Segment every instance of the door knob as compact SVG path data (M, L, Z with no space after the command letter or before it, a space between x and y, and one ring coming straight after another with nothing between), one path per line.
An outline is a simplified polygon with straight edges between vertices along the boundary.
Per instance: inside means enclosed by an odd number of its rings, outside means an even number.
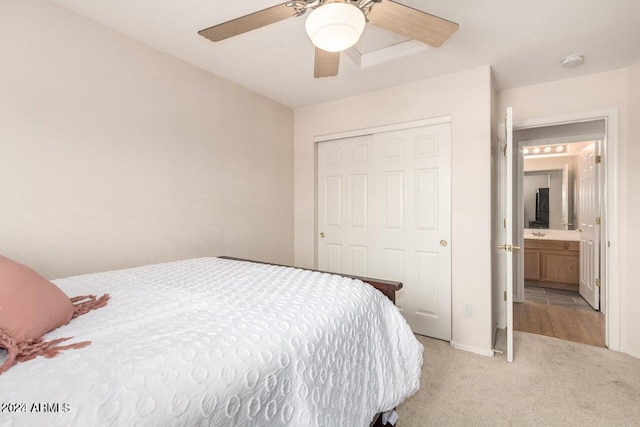
M440 246L445 247L447 246L448 242L445 240L440 240Z
M324 232L320 232L320 238L324 238L325 236Z

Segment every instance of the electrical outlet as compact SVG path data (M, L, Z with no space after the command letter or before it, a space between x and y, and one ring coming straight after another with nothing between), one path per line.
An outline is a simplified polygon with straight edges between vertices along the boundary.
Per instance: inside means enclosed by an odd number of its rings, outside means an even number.
M467 317L472 317L473 315L473 305L471 304L464 304L463 307L463 315Z

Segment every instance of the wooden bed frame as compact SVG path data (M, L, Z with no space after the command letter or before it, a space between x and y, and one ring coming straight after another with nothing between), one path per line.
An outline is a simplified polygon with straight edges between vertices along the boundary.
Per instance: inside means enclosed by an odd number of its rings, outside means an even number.
M301 268L305 270L322 272L323 273L334 274L350 278L360 280L376 288L391 300L395 304L395 293L400 290L403 286L402 282L377 279L331 272L311 269ZM291 267L286 265L270 263L228 256L220 256L219 258L231 260L244 261L272 265ZM297 269L301 267L293 267Z
M360 280L372 286L381 292L395 304L395 293L400 290L403 286L402 282L393 281L378 279L364 277L344 274L334 273L325 271L302 268L305 270L323 272L321 273L335 274L346 277ZM220 256L219 258L231 260L252 262L256 263L281 266L290 267L286 265L270 263L228 256ZM382 427L390 424L383 424L383 418L381 413L377 413L370 424L370 427Z

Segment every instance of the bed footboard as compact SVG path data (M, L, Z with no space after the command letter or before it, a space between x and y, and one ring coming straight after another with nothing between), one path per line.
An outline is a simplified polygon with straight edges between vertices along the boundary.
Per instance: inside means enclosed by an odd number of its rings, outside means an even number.
M345 274L335 273L325 271L309 269L304 269L306 270L317 271L332 274L337 274L342 276L360 280L372 286L381 292L395 304L395 293L400 290L403 286L402 282L371 278L364 277ZM228 256L220 256L219 258L232 260L254 262L264 264L276 265L290 267L285 265L252 260ZM300 268L299 266L294 268Z

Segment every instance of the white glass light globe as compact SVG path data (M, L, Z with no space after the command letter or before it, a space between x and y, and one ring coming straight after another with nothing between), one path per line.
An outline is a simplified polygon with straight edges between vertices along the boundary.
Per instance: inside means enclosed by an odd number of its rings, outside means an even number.
M315 46L323 50L331 52L338 52L346 49L354 45L359 39L364 29L365 23L365 18L364 14L357 6L347 3L328 3L314 9L308 17L305 24L306 32Z

